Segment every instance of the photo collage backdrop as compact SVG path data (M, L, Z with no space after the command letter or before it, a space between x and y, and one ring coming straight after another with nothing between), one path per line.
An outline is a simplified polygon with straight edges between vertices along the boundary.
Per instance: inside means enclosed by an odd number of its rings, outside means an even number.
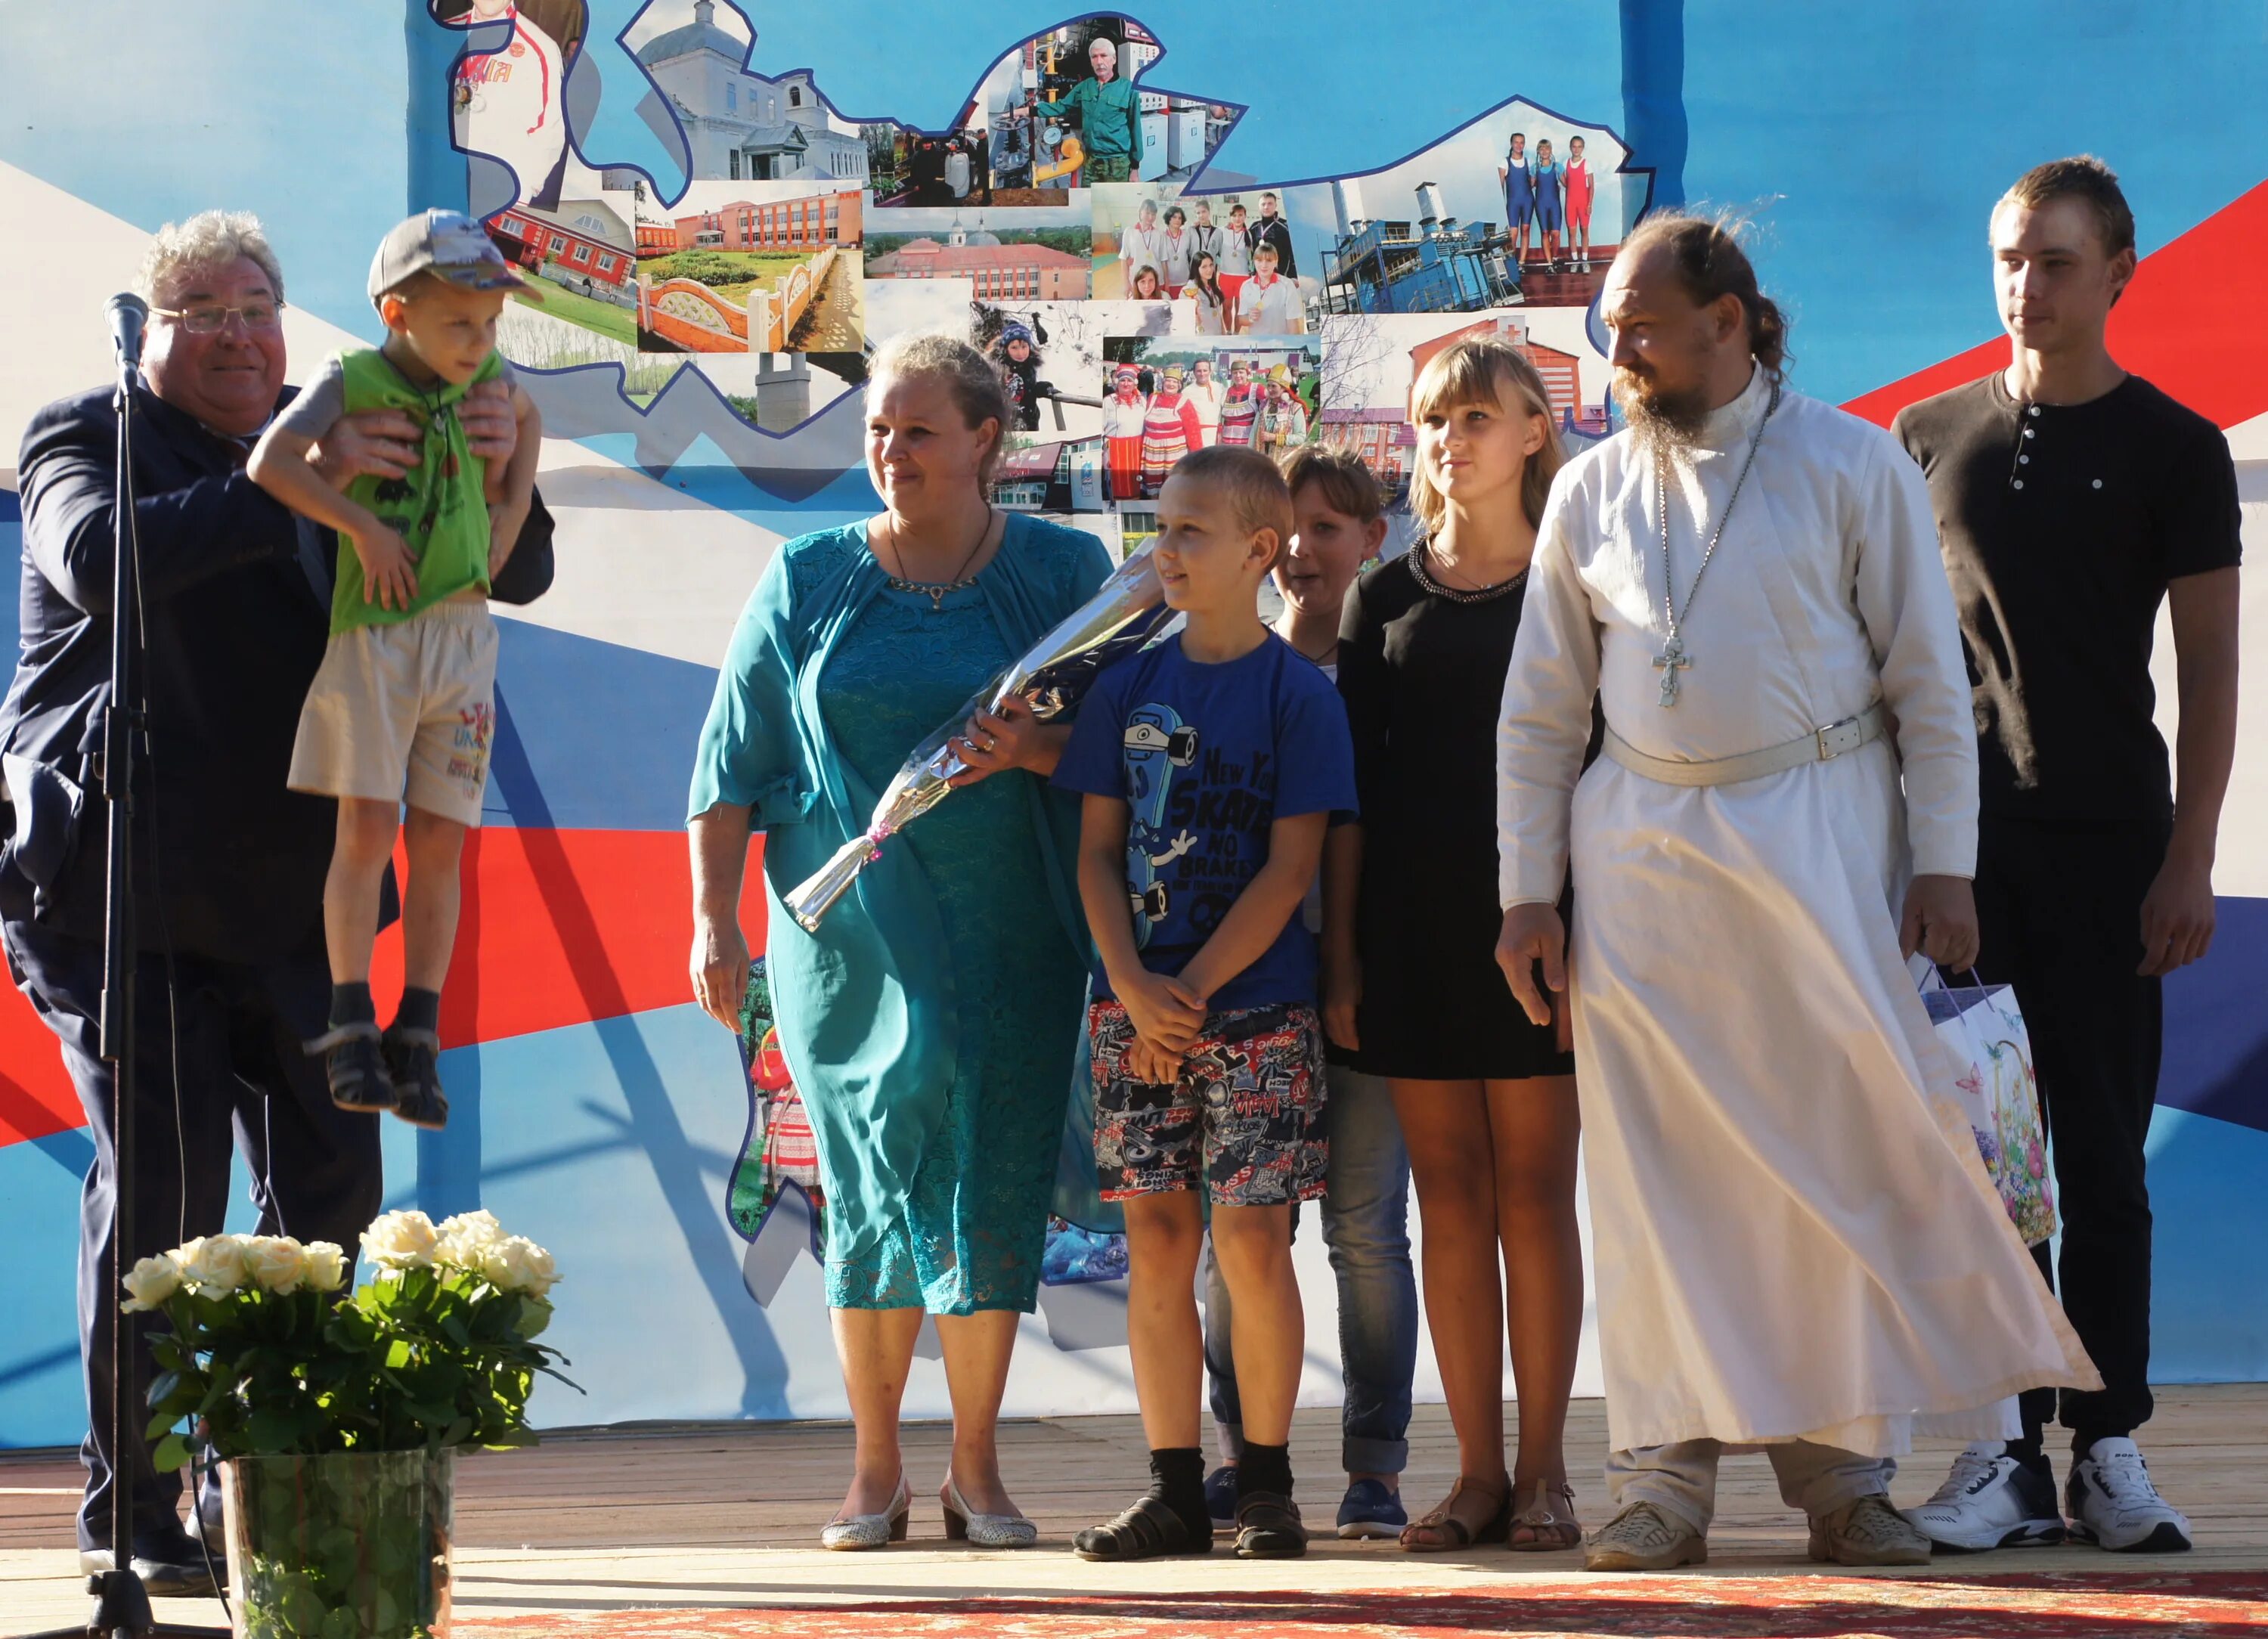
M1208 165L1241 107L1152 83L1165 45L1130 17L1089 15L1019 42L993 62L945 130L845 117L805 70L762 73L748 16L725 0L646 6L622 37L659 92L643 112L683 158L688 181L670 198L638 168L586 164L575 139L571 67L585 26L582 0L436 0L436 16L475 31L453 75L456 141L503 190L481 208L491 232L534 286L511 310L502 344L583 434L617 425L650 442L653 410L681 374L710 389L670 420L709 437L751 477L790 466L816 482L861 460L856 398L875 347L910 332L959 334L996 361L1012 409L995 500L1089 529L1119 554L1152 533L1157 486L1180 452L1220 440L1278 452L1303 441L1354 449L1395 498L1389 553L1407 542L1410 380L1427 357L1460 336L1497 333L1528 352L1545 381L1562 438L1580 448L1616 426L1594 302L1615 246L1647 203L1650 180L1611 128L1510 99L1400 161L1363 174L1265 183Z

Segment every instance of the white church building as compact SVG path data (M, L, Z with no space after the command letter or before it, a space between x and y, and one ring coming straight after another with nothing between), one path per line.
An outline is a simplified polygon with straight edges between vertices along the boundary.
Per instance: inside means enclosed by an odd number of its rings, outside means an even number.
M638 58L671 101L690 142L690 176L694 180L833 179L864 186L869 174L865 144L855 128L836 117L821 100L808 71L799 70L771 80L748 71L745 65L750 42L717 25L715 0L695 0L693 22L667 30L636 48Z

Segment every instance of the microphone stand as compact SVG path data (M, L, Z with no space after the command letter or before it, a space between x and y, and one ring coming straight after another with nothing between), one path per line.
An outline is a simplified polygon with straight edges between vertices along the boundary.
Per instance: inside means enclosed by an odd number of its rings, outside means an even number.
M138 329L131 342L120 337L116 391L117 435L110 689L100 736L101 783L108 828L104 981L99 1010L100 1056L113 1065L114 1207L107 1303L118 1306L134 1242L136 936L131 849L135 741L146 727L139 705L136 661L139 636L138 560L132 474L132 412L139 359ZM112 1381L108 1407L112 1569L88 1578L96 1604L85 1626L30 1635L26 1639L227 1639L230 1629L157 1622L147 1591L132 1566L134 1466L127 1452L144 1443L144 1418L130 1403L136 1346L128 1316L118 1313L112 1327Z

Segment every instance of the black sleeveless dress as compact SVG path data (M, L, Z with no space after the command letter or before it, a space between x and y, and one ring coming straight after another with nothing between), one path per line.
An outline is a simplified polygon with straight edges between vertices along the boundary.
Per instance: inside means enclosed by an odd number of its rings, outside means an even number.
M1512 995L1493 955L1498 930L1496 741L1500 701L1521 611L1526 578L1479 594L1454 591L1424 571L1422 540L1408 554L1365 571L1345 600L1337 678L1352 734L1365 845L1357 927L1364 989L1358 1017L1360 1049L1343 1056L1356 1068L1379 1076L1418 1079L1516 1079L1573 1073L1573 1055L1558 1049L1555 1025L1534 1025Z

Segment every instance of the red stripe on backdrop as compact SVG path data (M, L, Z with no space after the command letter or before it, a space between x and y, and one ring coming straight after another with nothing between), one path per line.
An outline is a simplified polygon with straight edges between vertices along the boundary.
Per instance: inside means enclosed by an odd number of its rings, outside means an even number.
M2111 314L2108 342L2121 364L2226 430L2268 411L2268 328L2259 322L2268 301L2268 184L2264 182L2141 261L2135 280ZM1996 339L1849 401L1844 408L1885 427L1908 404L1980 377L2007 362L2007 339ZM1980 255L1977 278L1986 277Z
M691 900L686 836L681 832L541 830L491 827L468 834L463 869L463 910L442 1013L445 1046L460 1046L688 1003ZM76 1094L62 1066L56 1042L12 984L0 993L0 1146L23 1142L84 1125ZM373 966L372 986L386 1008L398 995L402 975L399 928L381 937ZM741 918L760 949L766 914L759 871L760 847L752 853Z

